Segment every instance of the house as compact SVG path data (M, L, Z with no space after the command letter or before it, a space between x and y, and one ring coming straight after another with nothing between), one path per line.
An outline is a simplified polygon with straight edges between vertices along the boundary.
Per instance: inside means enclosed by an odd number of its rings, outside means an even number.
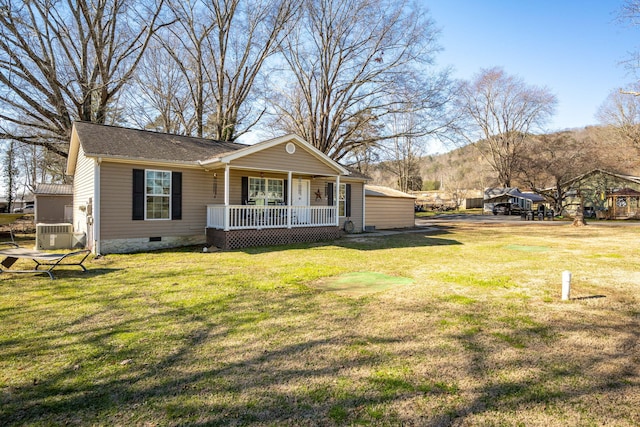
M207 244L226 249L332 239L339 237L346 225L350 231L362 232L364 222L364 184L368 178L348 170L299 137L288 135L248 145L81 122L75 122L72 132L66 173L74 177L73 200L73 223L75 232L85 232L87 245L95 254L122 253L196 244Z
M574 216L578 207L582 202L586 216L595 216L608 219L640 218L640 177L616 173L600 169L595 169L586 173L568 180L561 185L565 191L564 205L566 215ZM548 191L557 191L554 187Z
M415 203L416 197L406 193L386 187L370 185L365 185L366 224L366 229L380 229L407 228L415 226Z
M73 186L69 184L47 184L41 183L36 185L34 193L35 203L35 224L44 223L48 224L59 223L71 223L72 219L73 195Z
M545 197L535 193L527 192L522 192L518 187L509 187L505 188L489 188L485 190L484 199L484 211L492 212L493 208L496 203L516 203L522 210L527 211L535 210L538 205L547 203Z

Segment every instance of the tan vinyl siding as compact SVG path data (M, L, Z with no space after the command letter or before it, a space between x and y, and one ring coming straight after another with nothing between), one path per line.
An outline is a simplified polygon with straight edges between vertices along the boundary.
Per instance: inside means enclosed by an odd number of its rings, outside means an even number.
M65 220L65 206L72 205L73 201L73 196L69 195L36 195L36 217L35 219L36 223L63 223Z
M261 177L261 173L256 171L230 170L230 205L237 205L243 204L242 197L242 177L258 177L282 179L284 181L288 181L288 174L264 172ZM310 206L326 206L327 202L325 196L325 186L326 182L335 182L335 177L333 180L319 179L312 180L309 176L301 174L292 174L293 182L299 178L309 180L311 184L310 193ZM219 183L221 195L219 196L221 200L215 203L224 204L224 184ZM323 199L319 201L315 200L315 192L318 188L322 188ZM224 177L224 172L221 173Z
M232 163L234 167L243 167L268 170L283 170L297 172L312 175L335 175L337 171L312 154L297 143L295 153L290 154L285 150L286 145L284 143L235 160Z
M95 163L94 159L86 157L81 146L79 149L74 177L73 196L73 223L75 231L87 233L87 221L86 210L81 210L80 207L86 207L90 199L94 201L94 181L95 183L94 170Z
M213 173L199 170L183 169L172 167L148 167L107 162L102 162L101 167L101 239L112 239L181 236L189 236L201 233L204 235L206 226L206 204L224 203L224 175L218 175L217 195L214 194ZM175 172L182 172L182 220L132 220L132 203L133 169L142 169L165 170Z
M364 183L360 182L351 182L346 179L342 179L340 183L351 184L351 216L349 219L353 222L354 226L354 232L362 232L364 228L363 225L363 189ZM343 221L341 217L341 227L343 223Z
M386 197L380 197L366 196L366 226L373 226L377 229L406 228L415 226L414 199L410 198Z

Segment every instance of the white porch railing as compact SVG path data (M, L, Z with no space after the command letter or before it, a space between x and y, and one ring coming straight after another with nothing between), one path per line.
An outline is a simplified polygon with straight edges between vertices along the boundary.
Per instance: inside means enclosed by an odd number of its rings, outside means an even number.
M332 226L336 225L336 218L337 210L335 206L286 206L232 205L228 206L220 205L207 205L207 227L212 228L229 230L246 229L275 228L306 227ZM228 224L225 223L228 211Z

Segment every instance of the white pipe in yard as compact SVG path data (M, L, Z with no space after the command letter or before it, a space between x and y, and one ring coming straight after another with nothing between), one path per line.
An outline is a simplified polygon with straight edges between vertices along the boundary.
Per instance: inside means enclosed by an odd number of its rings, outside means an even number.
M569 300L570 298L571 277L572 275L570 271L563 271L562 274L562 300Z

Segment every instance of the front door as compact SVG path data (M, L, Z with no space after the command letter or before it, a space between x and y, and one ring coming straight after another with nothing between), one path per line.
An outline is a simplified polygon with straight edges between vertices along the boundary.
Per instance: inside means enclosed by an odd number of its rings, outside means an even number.
M293 218L294 223L301 224L308 223L309 219L309 212L307 208L310 203L310 181L301 179L292 179L292 206L298 207L294 210L292 220Z

